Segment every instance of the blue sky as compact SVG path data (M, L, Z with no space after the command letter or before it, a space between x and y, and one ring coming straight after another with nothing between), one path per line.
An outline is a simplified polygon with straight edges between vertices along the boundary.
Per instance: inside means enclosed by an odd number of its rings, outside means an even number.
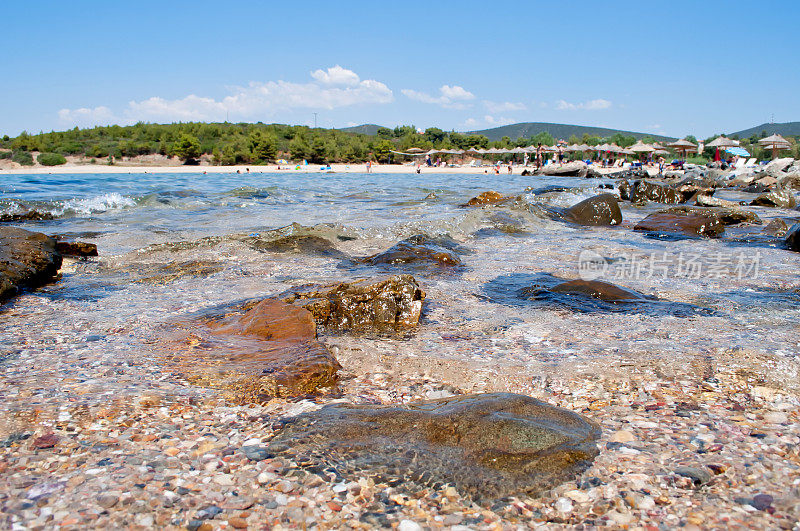
M691 134L701 137L743 129L769 121L800 121L800 63L793 26L800 16L800 2L589 1L533 2L388 2L364 1L316 2L162 1L10 1L3 4L4 29L0 89L0 135L110 123L232 120L313 124L315 111L319 126L336 127L365 123L469 130L525 121L538 121L602 126L680 136Z

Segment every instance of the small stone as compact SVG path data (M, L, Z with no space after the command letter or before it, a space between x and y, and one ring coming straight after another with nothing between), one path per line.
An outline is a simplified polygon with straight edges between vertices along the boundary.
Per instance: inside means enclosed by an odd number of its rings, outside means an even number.
M32 448L37 449L45 449L54 447L58 443L60 438L52 432L35 438L32 444Z
M177 448L173 447L168 447L164 452L167 456L173 457L177 455L181 451Z
M288 493L294 490L294 486L291 482L286 480L282 480L275 486L275 490L284 493Z
M764 511L771 506L774 500L772 496L767 494L756 494L750 503L756 509Z
M233 477L229 474L221 474L214 477L213 481L219 485L224 486L228 486L233 485Z
M561 497L555 502L554 506L556 510L562 513L567 513L571 512L573 508L573 504L571 500L565 497Z
M703 468L693 467L679 467L674 470L675 474L691 479L696 486L704 485L712 479L712 474Z
M228 519L228 524L232 527L236 529L246 529L248 526L247 522L244 518L238 517L232 517Z
M269 472L262 472L257 476L256 480L258 484L262 485L267 484L277 479L278 476L276 474Z
M204 520L213 518L222 512L222 509L215 505L212 505L200 510L196 515L197 519Z
M101 494L96 499L99 506L105 509L110 509L118 503L119 499L117 496L110 494Z
M453 526L461 524L464 518L460 515L452 514L445 516L445 517L442 523L446 526Z
M577 503L586 503L590 501L589 495L585 492L580 490L572 490L564 493L564 496L568 498Z
M612 435L610 439L613 443L614 442L622 443L635 441L636 439L635 435L631 431L625 430L619 430Z
M241 448L247 458L252 461L261 461L273 457L264 446L245 446Z
M405 519L400 522L398 527L398 531L421 531L424 529L420 525L411 520Z
M332 510L333 511L338 512L342 510L342 506L338 503L334 501L328 501L327 504L328 508Z
M787 414L783 412L773 411L764 414L764 421L775 424L780 424L787 423L789 419Z

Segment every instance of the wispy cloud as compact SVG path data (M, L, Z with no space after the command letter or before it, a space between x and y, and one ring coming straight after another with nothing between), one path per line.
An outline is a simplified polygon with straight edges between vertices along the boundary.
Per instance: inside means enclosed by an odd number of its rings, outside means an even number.
M581 103L571 103L562 99L556 102L556 110L601 110L610 108L612 106L612 102L604 99L596 99Z
M303 83L282 81L252 82L245 87L232 87L229 95L219 100L191 94L179 99L165 99L157 96L140 101L130 101L128 106L116 113L104 105L95 108L61 109L58 114L63 123L78 125L100 125L108 123L134 123L138 121L181 121L198 120L211 121L229 118L248 120L262 119L279 111L307 108L331 109L364 104L385 104L394 101L393 93L384 83L369 79L363 80L354 72L337 65L326 70L316 70L310 73L314 81Z
M486 108L489 112L496 113L502 112L521 111L527 110L527 106L523 103L509 102L496 102L487 100L483 102L483 103Z
M475 99L475 95L462 87L456 85L452 86L444 85L439 89L440 95L434 96L427 93L409 89L402 89L401 93L410 99L424 103L441 105L443 107L453 109L465 109L470 107L465 102Z

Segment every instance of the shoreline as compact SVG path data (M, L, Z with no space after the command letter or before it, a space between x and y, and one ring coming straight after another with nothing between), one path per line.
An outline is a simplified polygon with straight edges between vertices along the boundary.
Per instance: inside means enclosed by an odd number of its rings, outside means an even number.
M15 169L0 169L0 175L20 175L75 174L114 174L183 173L206 174L244 173L261 174L289 173L310 174L343 173L366 173L366 164L331 164L331 170L321 170L321 165L308 165L297 170L295 165L275 165L261 166L247 165L225 166L159 166L87 165L68 164L54 167L38 167ZM429 167L422 166L420 174L480 174L495 175L492 171L493 166ZM371 173L384 174L415 173L415 167L410 165L392 164L381 165L373 164ZM533 171L535 166L514 165L513 174L519 174L525 169ZM619 172L620 168L596 168L599 172L605 174ZM508 175L507 170L503 169L497 176Z

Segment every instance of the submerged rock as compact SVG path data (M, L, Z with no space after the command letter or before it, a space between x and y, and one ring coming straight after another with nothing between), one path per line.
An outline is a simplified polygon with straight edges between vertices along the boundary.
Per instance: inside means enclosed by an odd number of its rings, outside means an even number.
M619 225L622 221L622 216L617 197L613 194L608 193L595 196L584 200L564 211L563 220L582 225L599 226L606 226Z
M796 207L797 203L793 192L786 189L781 189L760 195L751 202L751 205L773 207L790 209Z
M59 253L64 256L72 256L85 257L98 256L97 246L95 244L83 242L72 242L58 241L56 246Z
M11 227L1 227L0 232L0 302L18 294L23 288L36 288L53 280L62 264L62 258L56 248L56 240L44 234Z
M30 210L26 212L18 214L4 214L0 215L0 222L11 222L32 221L53 220L54 216L50 213L46 212L42 212L35 210Z
M425 295L412 275L395 275L376 280L365 279L352 282L326 285L309 285L296 287L278 297L284 301L309 310L317 324L329 330L377 331L381 332L413 328L418 324Z
M647 201L662 203L676 203L680 200L677 191L673 188L667 186L654 183L643 180L639 180L634 182L629 192L630 200L635 203Z
M382 265L402 266L406 265L427 267L431 265L443 268L451 268L461 266L462 262L457 253L462 248L453 240L446 237L432 237L425 235L416 235L399 242L386 251L367 257L355 261L375 266Z
M699 236L716 237L721 235L724 231L724 225L717 214L713 211L699 208L679 207L651 214L635 225L634 230L663 234L679 234L691 236Z
M322 388L334 385L337 379L337 372L341 367L331 352L316 339L316 327L313 316L308 310L274 299L265 299L242 313L234 313L186 326L186 336L176 343L178 352L171 356L177 369L191 383L230 391L232 400L238 403L258 403L276 396L295 396L318 392Z
M589 465L598 452L595 442L600 434L599 426L584 417L526 396L504 393L459 396L411 403L400 406L333 404L316 411L281 421L276 434L268 444L269 451L279 456L294 456L300 453L308 457L307 465L316 470L327 469L349 478L372 476L409 491L449 484L466 496L478 501L490 502L499 498L516 494L536 495L573 478Z
M223 263L214 261L202 260L191 260L180 262L172 262L164 264L132 264L119 271L131 274L137 277L133 282L139 283L159 285L160 284L167 284L186 277L206 277L222 271L225 267Z
M274 240L259 240L251 243L252 248L261 251L265 251L281 253L292 252L296 253L311 254L339 258L344 258L348 256L338 249L328 240L322 237L313 235L287 235Z
M549 290L556 293L566 293L583 295L608 302L617 302L624 301L643 300L647 298L642 294L632 290L609 283L597 280L587 280L577 279L564 282L553 287Z
M777 237L781 237L785 236L788 231L789 227L784 220L780 218L776 218L767 224L763 229L763 233L772 236Z

